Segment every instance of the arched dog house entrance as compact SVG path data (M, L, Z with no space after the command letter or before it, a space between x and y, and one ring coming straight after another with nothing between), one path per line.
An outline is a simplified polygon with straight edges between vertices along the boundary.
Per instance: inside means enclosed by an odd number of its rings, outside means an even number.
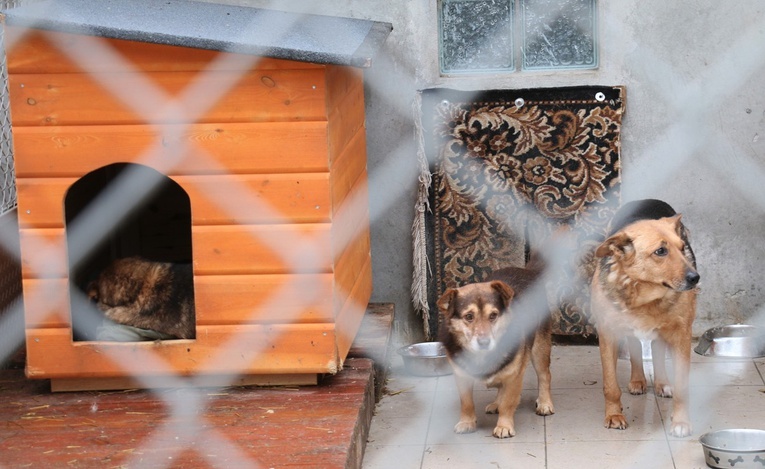
M131 163L115 163L89 172L72 184L66 193L64 201L71 309L74 340L103 340L98 331L103 322L102 316L87 300L85 294L88 284L96 278L100 272L116 259L138 256L149 261L190 264L192 260L191 207L189 196L181 186L168 177L149 167ZM189 276L189 288L193 290L193 282Z

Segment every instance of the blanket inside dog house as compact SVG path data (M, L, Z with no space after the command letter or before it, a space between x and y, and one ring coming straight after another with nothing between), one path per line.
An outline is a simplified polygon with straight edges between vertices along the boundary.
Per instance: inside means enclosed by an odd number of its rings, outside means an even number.
M336 372L341 368L372 295L367 192L363 71L392 29L389 23L178 0L58 0L34 2L4 11L3 19L17 188L27 346L27 377L51 379L53 390L173 385L188 376L194 384L225 377L221 384L258 383L316 383L318 374ZM113 259L137 255L155 261L192 264L196 327L194 339L129 342L93 340L94 311L84 293L86 283Z

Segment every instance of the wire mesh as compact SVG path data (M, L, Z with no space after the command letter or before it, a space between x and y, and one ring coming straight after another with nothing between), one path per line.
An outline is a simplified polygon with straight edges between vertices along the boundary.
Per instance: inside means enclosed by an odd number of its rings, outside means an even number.
M6 365L23 342L23 305L21 299L21 271L15 209L17 204L13 152L13 143L10 116L10 105L8 91L8 76L5 52L0 59L0 228L2 240L0 244L0 314L0 364ZM4 1L0 3L0 8L19 6L19 1ZM0 30L0 50L5 50L4 32Z
M13 143L10 118L10 105L8 93L8 80L6 58L4 53L0 63L0 97L0 214L6 213L16 207L17 202L16 197L16 192L13 153ZM4 47L4 34L0 32L0 47ZM13 6L15 5L0 5L0 7Z
M700 78L689 83L674 71L672 65L656 59L659 55L645 48L637 51L633 59L678 84L679 90L657 89L661 97L671 103L669 107L684 112L647 151L644 158L630 162L630 172L639 175L650 173L652 178L644 178L639 193L653 193L673 179L684 165L689 165L701 147L707 145L714 150L737 144L727 140L720 132L709 132L706 138L695 138L700 111L712 98L730 95L761 70L765 56L762 52L762 30L753 27L742 34L741 39ZM138 114L149 115L148 109L163 109L163 116L188 124L216 102L232 83L212 85L203 74L190 86L174 98L147 80L131 83L129 96L123 86L105 81L100 83ZM199 416L206 404L198 392L191 388L176 394L158 394L172 414L181 418L153 432L148 444L161 449L170 440L176 450L156 451L163 459L128 461L128 466L167 467L171 465L165 458L192 446L206 424ZM75 248L75 257L87 255L88 249L110 224L103 221L110 217L114 224L127 208L121 203L126 192L133 192L146 182L127 175L91 214L86 214L74 229L83 243ZM759 161L745 161L735 170L726 161L709 156L704 163L717 170L760 217L765 206L761 181L765 175ZM376 213L403 200L413 202L415 197L409 193L417 178L417 174L402 175L394 157L389 163L376 163L370 174L372 186L380 187ZM0 230L0 240L7 251L13 254L3 270L13 285L3 290L10 306L0 320L0 331L18 330L23 318L17 287L13 280L18 279L18 232L14 222L8 222ZM3 91L0 95L0 117L2 124L0 147L3 178L2 191L2 212L16 208L16 200L6 72L3 58ZM318 253L316 242L307 236L286 241L282 236L263 238L291 267L294 272L301 272ZM118 53L94 38L84 49L70 50L71 58L86 69L105 62L122 60ZM252 205L252 210L270 214L274 220L282 216L244 187L231 187L229 192L215 202L224 208L233 199ZM236 444L213 433L214 439L205 443L229 454L241 466L255 466ZM372 81L369 93L385 95L392 101L407 101L392 84ZM23 340L23 336L4 335L0 343L0 361L9 358ZM132 362L123 362L119 364L127 374L141 375L140 364L157 361L157 357L148 352ZM254 356L263 351L238 337L227 344L225 348ZM712 406L717 396L713 389L706 387L693 404L696 411ZM50 269L48 252L56 247L40 244L36 250L40 253L33 267L44 272ZM310 304L318 294L313 284L302 285L301 303ZM264 308L277 307L290 292L286 290L273 292ZM761 310L747 317L753 323L765 324ZM411 116L404 113L392 119L410 123ZM229 358L225 350L213 359L222 362ZM401 186L390 189L388 181L406 181ZM162 140L146 152L162 151ZM29 2L11 1L1 5L6 7ZM223 378L220 384L234 381L233 374ZM650 84L651 76L637 77ZM177 377L178 385L185 385L184 378ZM184 151L180 147L174 156L180 157ZM408 146L393 152L408 152ZM252 236L261 237L263 233L253 231ZM709 245L700 252L714 251ZM678 145L677 141L696 143ZM178 163L170 158L168 166ZM174 137L163 129L165 137ZM289 250L282 249L285 244L290 244ZM174 131L182 132L183 124Z

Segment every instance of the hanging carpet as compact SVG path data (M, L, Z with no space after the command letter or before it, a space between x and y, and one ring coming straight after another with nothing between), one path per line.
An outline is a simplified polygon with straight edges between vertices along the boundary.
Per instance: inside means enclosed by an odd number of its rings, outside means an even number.
M470 92L444 89L423 90L414 106L422 124L419 130L420 184L413 231L414 243L414 270L412 292L415 309L422 315L425 335L430 339L436 337L438 323L437 298L448 288L485 280L492 271L503 267L524 265L530 250L549 242L551 235L562 228L574 236L578 251L568 266L555 273L562 279L547 283L555 334L587 336L595 331L588 321L587 276L592 274L592 251L605 234L607 224L619 204L620 186L620 131L625 99L623 87L594 86L561 88ZM576 278L579 282L563 281Z

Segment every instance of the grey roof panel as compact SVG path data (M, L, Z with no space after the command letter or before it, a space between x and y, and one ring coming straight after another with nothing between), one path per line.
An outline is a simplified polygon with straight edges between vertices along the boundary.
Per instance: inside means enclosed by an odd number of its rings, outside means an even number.
M372 58L393 28L390 23L348 18L294 13L264 9L182 0L46 0L33 2L3 11L7 24L103 37L240 53L307 62L368 67Z

